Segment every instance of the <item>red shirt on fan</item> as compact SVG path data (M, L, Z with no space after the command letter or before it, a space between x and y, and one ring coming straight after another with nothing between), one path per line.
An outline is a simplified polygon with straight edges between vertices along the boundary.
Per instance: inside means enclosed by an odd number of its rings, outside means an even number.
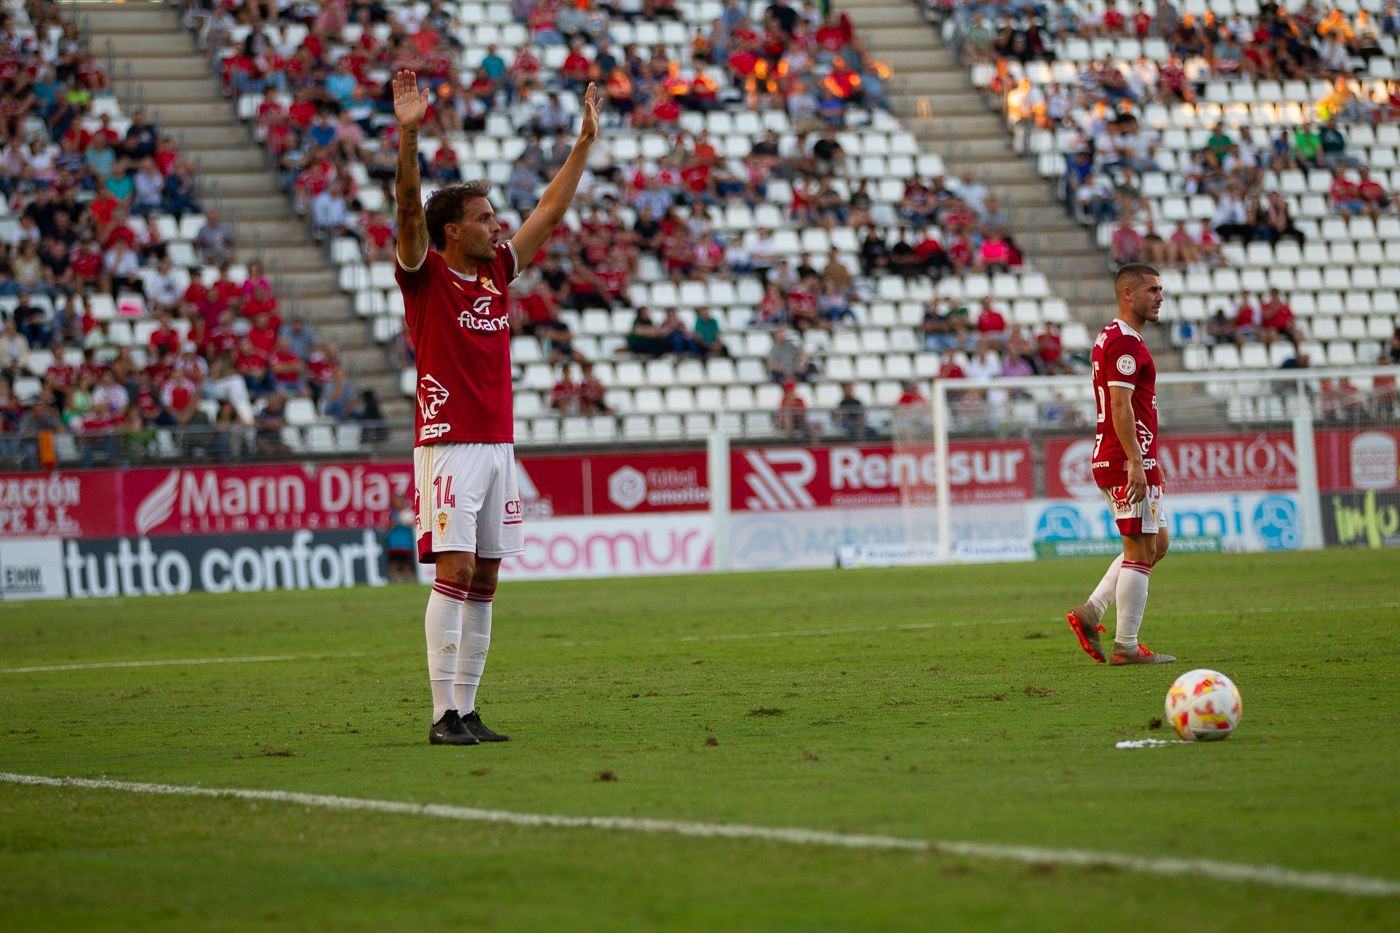
M478 266L476 277L470 279L452 270L442 256L430 247L417 270L408 270L396 262L395 276L404 297L407 329L416 349L417 384L416 445L438 442L485 443L513 443L513 419L508 290L518 271L514 247L507 241L497 246L495 261Z
M1097 408L1096 435L1092 466L1096 484L1101 488L1116 488L1127 483L1127 457L1113 425L1109 402L1111 387L1130 388L1138 442L1148 485L1161 485L1161 472L1158 465L1157 414L1155 391L1155 363L1141 336L1122 320L1114 320L1099 333L1092 351L1092 374Z

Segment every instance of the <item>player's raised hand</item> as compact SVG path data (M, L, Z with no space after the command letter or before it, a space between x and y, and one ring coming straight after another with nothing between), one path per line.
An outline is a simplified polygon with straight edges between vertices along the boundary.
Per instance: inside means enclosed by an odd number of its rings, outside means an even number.
M393 92L394 113L401 128L415 129L420 126L425 116L428 104L427 91L418 89L416 73L410 70L401 70L394 75L392 88Z
M599 126L599 119L602 103L602 94L594 82L590 82L583 97L582 116L582 123L579 138L579 142L591 143L597 138Z

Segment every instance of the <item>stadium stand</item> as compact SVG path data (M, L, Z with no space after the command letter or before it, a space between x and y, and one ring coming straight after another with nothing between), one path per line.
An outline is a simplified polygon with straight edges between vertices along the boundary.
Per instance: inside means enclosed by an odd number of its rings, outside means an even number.
M220 82L273 164L288 198L318 238L362 324L401 367L403 397L415 394L412 359L393 276L391 188L396 141L385 90L392 69L414 67L436 95L422 144L423 175L437 184L486 177L505 223L517 225L570 145L580 87L597 79L610 99L605 130L565 228L513 291L517 439L522 445L599 444L703 437L718 426L738 437L853 435L848 406L860 403L859 435L887 431L891 409L918 402L927 379L1082 370L1095 321L1077 319L1019 245L1014 216L973 172L952 173L888 108L896 78L839 8L711 0L557 4L551 0L405 4L187 3L185 20L217 62ZM1005 116L1014 140L1106 250L1163 262L1179 325L1173 335L1188 368L1363 362L1400 355L1396 326L1396 155L1395 15L1376 6L1289 14L1237 0L1211 8L1102 4L918 4L965 60L972 82ZM253 294L248 327L267 347L237 345L229 361L246 385L252 452L316 452L340 441L320 423L356 417L353 404L317 408L304 368L315 361L326 384L333 349L304 334L283 347ZM1086 394L1066 400L1044 392L1016 400L1006 420L1031 426L1051 417L1082 421L1092 409ZM5 403L17 428L44 387L31 357ZM174 222L170 247L189 263L203 219ZM1271 128L1332 120L1342 133L1281 140ZM215 266L196 277L216 294L246 274L235 261L222 283ZM129 331L137 345L167 331L157 311ZM206 417L219 402L209 378L201 395ZM180 448L157 429L156 455ZM1268 56L1270 28L1290 51ZM290 402L267 404L280 381ZM1234 418L1262 414L1233 405Z
M996 14L989 7L936 5L926 8L970 68L972 81L1004 115L1021 151L1035 159L1042 175L1055 181L1061 199L1117 261L1143 259L1164 265L1164 287L1175 298L1175 340L1187 370L1234 370L1290 366L1400 363L1400 228L1394 193L1400 185L1400 85L1395 81L1400 17L1393 3L1275 4L1238 0L1208 5L1064 3ZM1256 406L1231 398L1229 417L1247 421L1278 414L1276 398Z
M571 141L577 93L589 77L604 83L611 103L608 124L573 213L548 256L516 286L517 435L523 442L564 443L704 436L720 421L736 436L765 436L777 430L782 387L769 364L775 326L792 329L811 366L798 396L815 411L836 407L846 381L865 405L890 407L908 394L906 383L938 375L944 349L956 340L955 365L981 342L1011 371L1059 367L1087 345L1087 334L1022 258L1004 216L975 179L946 179L941 158L920 149L881 104L888 70L865 50L845 15L787 8L769 17L763 4L678 3L649 19L599 7L490 3L406 7L377 22L369 10L332 21L250 24L217 10L203 27L226 55L229 88L283 170L286 189L325 237L343 286L377 335L404 359L404 394L414 393L411 352L401 333L402 310L393 279L389 201L395 138L381 94L389 66L414 62L435 82L440 101L424 139L424 174L440 183L473 176L490 179L508 225L529 207ZM561 361L588 360L603 397L583 413L557 368ZM282 80L277 50L294 50L322 80L297 87ZM987 316L976 313L985 297L995 306Z

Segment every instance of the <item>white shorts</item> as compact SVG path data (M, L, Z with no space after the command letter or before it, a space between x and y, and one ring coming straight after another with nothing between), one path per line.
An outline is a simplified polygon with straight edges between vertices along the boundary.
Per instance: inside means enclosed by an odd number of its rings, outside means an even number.
M1155 534L1166 525L1166 515L1163 503L1163 494L1161 486L1148 486L1144 498L1135 504L1128 502L1125 494L1126 486L1101 489L1115 518L1120 534L1126 535Z
M420 563L433 563L437 554L445 552L471 552L482 558L503 558L524 552L521 502L513 444L439 443L414 448L416 536Z

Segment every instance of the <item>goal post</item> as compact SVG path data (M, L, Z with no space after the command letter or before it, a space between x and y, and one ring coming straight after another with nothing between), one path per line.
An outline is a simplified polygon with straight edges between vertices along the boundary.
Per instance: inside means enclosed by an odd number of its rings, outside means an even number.
M1394 381L1396 366L1158 374L1159 445L1166 486L1168 527L1187 549L1274 550L1399 543L1400 478L1396 463L1400 440L1400 412ZM1036 556L1064 556L1111 551L1116 534L1092 479L1089 456L1095 432L1095 409L1088 375L932 381L930 412L936 554L941 563L960 559L956 515L974 513L979 503L969 498L965 465L953 449L979 439L1013 439L1028 444L1036 503L1026 517Z

